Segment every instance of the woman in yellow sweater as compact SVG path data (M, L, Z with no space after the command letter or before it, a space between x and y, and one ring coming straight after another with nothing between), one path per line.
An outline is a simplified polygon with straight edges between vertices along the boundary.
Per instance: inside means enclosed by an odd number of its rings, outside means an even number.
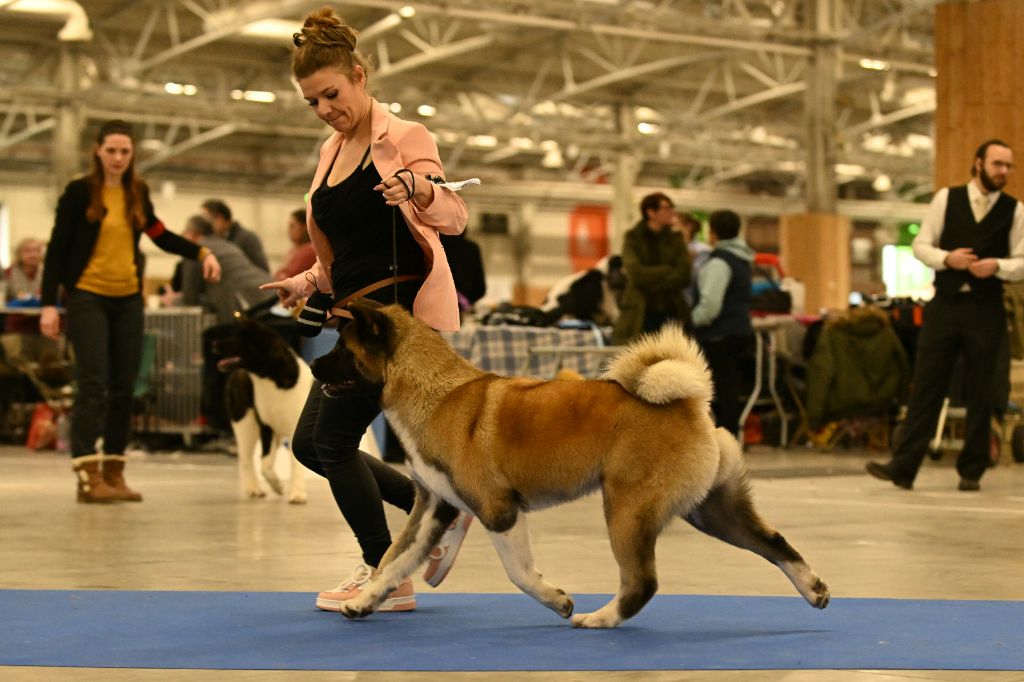
M53 339L59 335L58 290L62 285L66 299L67 335L74 351L77 391L71 417L71 455L78 482L78 502L141 501L143 496L127 487L123 475L130 424L132 393L141 358L143 334L142 263L138 240L144 231L160 249L202 262L204 277L213 282L220 278L220 267L215 256L204 248L167 230L154 214L147 186L134 171L134 146L132 128L127 122L114 120L103 124L95 141L91 173L68 184L58 202L55 222L46 256L42 287L40 331ZM103 453L97 452L97 439L103 437Z

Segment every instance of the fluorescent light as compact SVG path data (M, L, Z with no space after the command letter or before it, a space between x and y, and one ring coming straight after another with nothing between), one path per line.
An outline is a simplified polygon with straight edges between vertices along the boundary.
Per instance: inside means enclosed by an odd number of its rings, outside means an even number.
M647 121L661 121L663 117L659 112L649 107L643 106L635 107L634 115L638 120Z
M866 58L862 58L859 62L860 66L865 69L882 71L889 70L891 66L888 61Z
M275 101L276 97L275 93L267 91L247 90L243 94L243 99L250 102L267 103L271 103Z
M404 19L408 19L416 15L416 11L415 7L411 6L404 6L398 10L398 14Z
M140 141L140 146L143 150L153 152L163 150L164 144L162 140L154 138L147 138Z
M856 164L848 164L840 163L834 165L835 171L838 175L852 177L861 176L867 171L863 166Z
M248 90L235 89L230 92L231 99L238 101L242 100L261 103L273 103L276 99L276 94L268 91Z
M875 191L881 193L888 192L892 187L892 179L887 174L881 174L872 182L872 186Z
M282 40L286 40L290 41L293 35L301 30L302 23L298 21L290 21L276 18L272 18L249 23L242 27L241 32L242 35L268 39Z
M402 111L402 105L397 102L393 102L388 105L389 112L397 114Z
M637 129L641 134L648 135L653 135L659 133L661 130L661 126L655 123L644 121L642 121L637 124Z
M467 137L467 145L488 148L493 148L497 146L498 142L497 138L492 135L475 135Z
M421 116L426 117L430 117L434 116L437 112L436 108L430 105L426 104L420 104L417 109L417 113Z
M168 94L177 95L193 96L197 94L198 90L196 86L192 84L185 84L173 82L168 82L164 84L164 89Z
M906 138L906 140L912 148L916 150L929 151L933 149L933 139L928 135L917 133L909 133Z

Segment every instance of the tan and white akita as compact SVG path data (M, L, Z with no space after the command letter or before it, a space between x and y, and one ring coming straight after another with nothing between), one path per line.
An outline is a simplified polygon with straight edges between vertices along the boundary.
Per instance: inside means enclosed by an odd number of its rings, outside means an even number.
M333 352L311 363L314 376L335 391L356 382L383 386L382 406L406 450L412 474L418 484L416 504L405 528L383 560L379 574L342 611L349 617L367 616L423 561L460 508L472 512L486 529L513 584L578 627L614 627L636 614L656 592L655 545L658 535L673 518L680 517L707 534L756 553L778 566L812 607L825 608L830 592L793 547L755 513L739 444L726 430L715 428L708 408L712 390L708 369L696 344L675 326L636 342L615 357L601 380L553 381L498 376L483 372L455 353L443 338L398 306L380 307L359 302L348 306L355 319L346 325ZM593 613L572 615L574 601L562 590L544 581L533 563L525 512L572 500L599 489L602 493L611 547L621 572L617 596Z

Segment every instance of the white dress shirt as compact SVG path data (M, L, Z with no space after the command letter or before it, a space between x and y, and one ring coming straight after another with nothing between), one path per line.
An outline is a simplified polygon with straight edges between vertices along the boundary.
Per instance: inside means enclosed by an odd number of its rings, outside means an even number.
M947 208L949 188L941 188L934 196L920 229L912 244L913 252L916 258L936 271L946 270L945 259L950 252L939 247ZM997 259L998 269L994 276L1007 281L1018 281L1024 279L1024 206L1019 200L1016 204L1009 236L1009 257ZM984 193L973 178L967 185L968 197L976 218L984 217L999 198L1001 192Z

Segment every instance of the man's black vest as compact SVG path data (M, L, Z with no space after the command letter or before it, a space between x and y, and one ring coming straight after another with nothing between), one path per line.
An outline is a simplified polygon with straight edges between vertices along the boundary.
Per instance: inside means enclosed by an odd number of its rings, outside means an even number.
M696 333L699 339L704 342L720 340L727 337L740 337L753 335L753 331L750 319L750 308L752 284L751 266L750 262L725 249L714 249L708 259L720 258L730 267L731 275L728 285L724 294L720 314L707 326L696 329Z
M994 205L979 223L974 218L966 185L950 188L942 233L939 243L940 248L949 251L959 248L972 248L979 259L990 258L1006 258L1009 254L1009 236L1017 203L1016 199L1005 192L1001 193ZM1002 280L994 276L980 280L966 270L947 269L936 272L934 283L938 294L953 296L964 292L964 284L968 285L971 292L977 295L1002 296Z

